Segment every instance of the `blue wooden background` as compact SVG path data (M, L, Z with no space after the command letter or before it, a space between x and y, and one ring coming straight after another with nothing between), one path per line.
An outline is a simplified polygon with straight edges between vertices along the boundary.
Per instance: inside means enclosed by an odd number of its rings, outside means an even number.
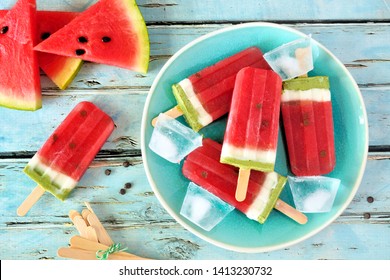
M66 214L71 209L82 210L84 200L93 201L92 206L114 240L126 244L133 253L149 258L166 259L390 259L390 143L390 0L366 0L345 1L329 0L262 1L250 0L208 0L200 1L178 0L138 0L137 2L146 21L150 37L151 55L149 72L145 75L113 67L89 63L85 63L79 74L67 90L61 92L42 73L43 108L36 112L23 112L0 108L0 259L59 259L56 255L57 248L67 245L70 237L77 233ZM140 147L140 125L144 103L153 80L166 61L185 44L206 33L234 24L254 21L268 21L290 26L313 36L337 56L347 67L357 82L363 95L369 119L369 141L370 147L367 166L361 185L351 204L337 220L318 234L292 247L268 253L248 254L233 252L216 247L198 238L183 228L171 218L158 202L149 185L143 169ZM81 100L91 100L112 116L118 127L109 139L69 199L63 203L46 194L26 217L17 217L16 208L32 189L35 184L21 172L27 162L72 108ZM82 11L96 1L78 0L37 0L39 10L55 10ZM0 0L0 9L9 9L17 1L13 0ZM119 192L127 181L134 186L123 196ZM105 169L112 169L111 175L105 175ZM125 162L131 163L127 168Z

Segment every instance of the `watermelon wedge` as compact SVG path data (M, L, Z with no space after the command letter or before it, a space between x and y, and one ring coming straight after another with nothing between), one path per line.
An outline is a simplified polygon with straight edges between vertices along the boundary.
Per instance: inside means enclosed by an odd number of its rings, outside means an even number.
M61 89L65 89L72 81L82 66L82 60L78 58L75 58L60 56L53 54L38 52L38 58L39 66L54 83ZM37 22L38 42L42 41L74 19L79 13L72 12L52 11L37 11ZM0 21L8 11L6 10L0 10Z
M38 57L39 65L49 78L61 89L66 89L67 87L73 80L79 71L83 63L82 59L62 56L46 53L38 52ZM38 42L45 40L76 17L80 13L55 11L38 11L37 15L38 27L38 33L39 35Z
M8 12L0 22L0 106L22 110L36 110L41 108L42 104L40 82L40 75L37 54L33 49L36 41L36 0L18 0L14 7Z
M138 7L134 0L100 0L82 13L68 24L35 47L36 51L46 52L64 56L74 57L93 62L112 65L144 73L147 72L149 61L149 40L146 25Z

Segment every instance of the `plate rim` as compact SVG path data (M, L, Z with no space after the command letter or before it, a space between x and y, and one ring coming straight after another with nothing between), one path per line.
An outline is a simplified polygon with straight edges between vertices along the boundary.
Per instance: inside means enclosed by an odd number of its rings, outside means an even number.
M196 236L218 247L233 251L245 253L261 253L274 251L293 246L315 235L327 227L337 219L348 206L351 202L360 186L364 173L366 167L369 143L369 133L367 113L362 94L355 80L352 75L342 62L331 52L323 45L314 39L317 45L324 51L343 69L345 73L352 82L353 86L358 94L359 101L361 105L362 114L364 118L365 138L365 149L363 152L363 159L354 185L348 197L339 210L335 212L333 216L326 222L317 228L304 235L299 238L286 242L275 245L255 247L251 248L231 245L220 241L215 240L203 234L187 223L178 215L171 208L162 197L153 178L149 169L148 160L146 156L145 136L147 123L147 112L155 89L166 69L183 53L193 46L219 34L232 31L232 30L257 27L259 28L266 27L273 27L279 29L286 30L301 36L306 36L308 35L291 27L275 23L258 21L238 24L231 26L221 28L203 35L193 40L182 47L173 55L166 62L155 77L146 99L142 115L141 126L141 151L144 168L148 181L159 202L170 215L183 227Z

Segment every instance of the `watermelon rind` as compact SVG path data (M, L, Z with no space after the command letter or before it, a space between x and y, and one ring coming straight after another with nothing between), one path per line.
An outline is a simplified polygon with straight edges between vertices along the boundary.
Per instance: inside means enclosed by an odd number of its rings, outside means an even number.
M129 1L123 0L128 3L128 9L131 20L132 19L139 23L139 24L135 26L137 28L138 32L137 32L140 36L139 48L141 51L138 58L138 62L134 67L135 70L140 72L146 74L148 70L150 55L150 44L147 27L141 12L136 2L134 1Z
M42 108L42 99L38 99L34 102L23 99L18 99L18 97L12 97L11 93L8 91L4 89L0 88L0 106L5 107L11 109L13 109L25 111L34 111L39 109ZM37 94L34 91L33 95Z
M81 68L83 64L83 60L75 58L69 57L59 56L54 54L44 53L39 53L38 58L42 70L45 72L46 76L50 78L54 84L56 84L61 90L65 90L74 79L77 75Z
M58 73L56 75L48 73L47 74L52 80L61 90L65 90L78 74L83 64L83 60L73 58L72 60L68 59L67 62L66 66Z

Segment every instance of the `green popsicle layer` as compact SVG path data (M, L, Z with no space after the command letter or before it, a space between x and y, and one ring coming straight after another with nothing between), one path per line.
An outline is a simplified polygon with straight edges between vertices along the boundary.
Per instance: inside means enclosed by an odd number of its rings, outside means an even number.
M243 160L237 159L233 157L221 157L221 163L223 163L235 166L239 168L246 169L256 170L264 172L270 172L274 171L274 163L267 163L254 161L248 160Z
M68 197L73 188L63 188L60 186L67 183L64 182L60 182L60 180L54 180L44 172L45 171L36 166L31 166L27 164L23 171L32 179L44 189L52 194L57 198L63 201Z
M310 77L298 78L290 80L283 82L283 90L298 90L302 91L309 90L315 88L324 89L328 89L330 88L329 84L329 80L328 77L324 76L316 76L314 77Z
M184 118L194 131L199 131L203 126L198 120L199 113L198 115L198 113L191 103L182 87L178 84L174 84L172 87L173 93L174 96L180 109L183 113Z
M276 187L271 191L271 192L270 196L268 200L268 203L261 215L258 217L258 221L262 224L264 223L275 206L276 203L287 181L287 178L278 174L277 173L278 179Z

